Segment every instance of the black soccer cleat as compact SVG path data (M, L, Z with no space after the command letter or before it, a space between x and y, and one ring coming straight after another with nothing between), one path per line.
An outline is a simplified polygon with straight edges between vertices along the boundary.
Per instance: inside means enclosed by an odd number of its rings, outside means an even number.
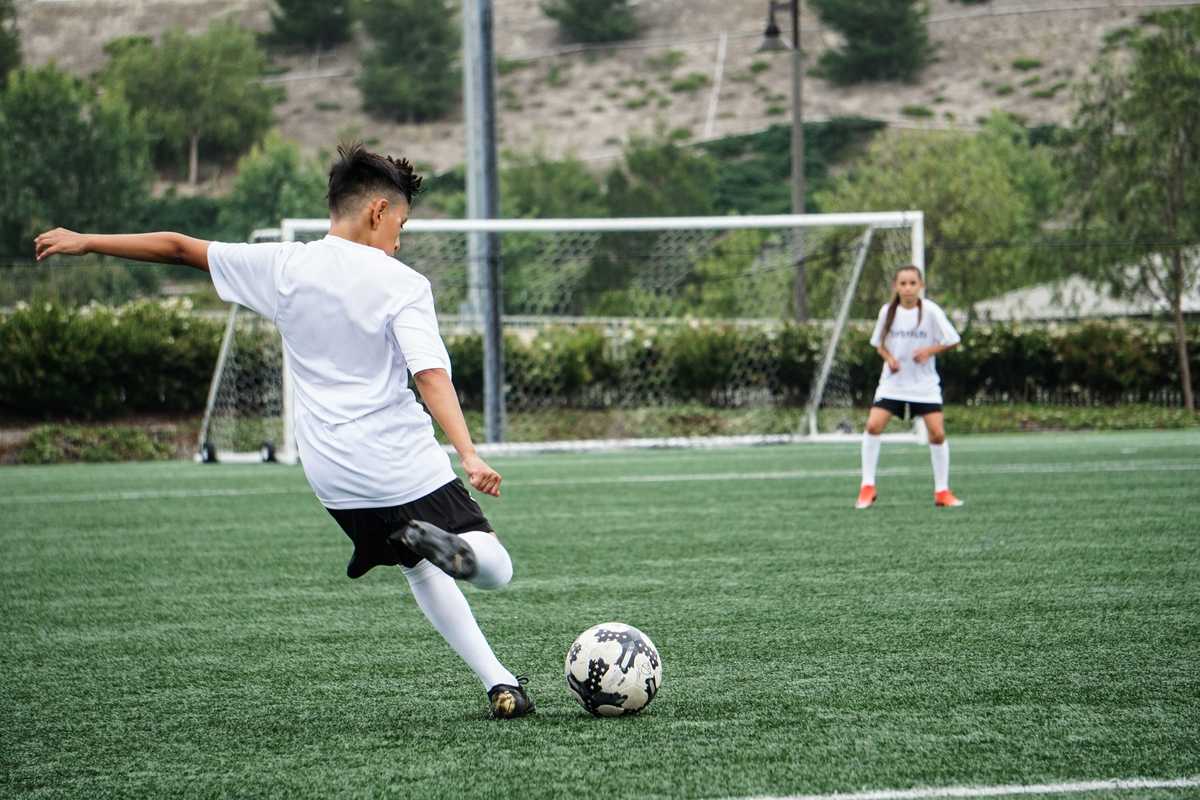
M535 712L535 704L528 696L524 688L529 679L524 676L517 676L518 685L498 684L490 689L488 695L492 719L512 719L525 716Z
M478 567L476 557L471 547L458 536L429 523L421 521L412 521L399 530L390 534L388 539L395 544L401 544L433 564L453 578L468 580L475 576Z

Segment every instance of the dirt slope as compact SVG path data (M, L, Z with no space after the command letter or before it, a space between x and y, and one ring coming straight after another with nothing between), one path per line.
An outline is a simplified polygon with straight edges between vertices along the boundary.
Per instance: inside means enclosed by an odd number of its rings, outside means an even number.
M504 68L497 85L501 148L517 152L539 149L551 154L570 152L599 164L615 156L627 135L662 128L692 140L754 130L790 119L790 59L756 54L764 22L766 0L644 0L637 8L645 27L637 46L608 52L564 52L555 25L540 13L537 0L495 0L497 53ZM929 26L939 57L915 85L886 84L839 88L811 76L804 81L806 119L859 113L909 127L971 127L994 108L1017 112L1033 122L1063 122L1070 118L1071 94L1067 84L1086 75L1107 31L1133 22L1151 4L1069 0L1039 0L1035 3L996 2L977 7L932 0ZM26 61L37 64L53 61L84 75L103 65L103 43L124 34L154 35L173 25L200 31L214 18L230 13L251 29L265 30L269 24L267 0L25 0L17 5ZM362 115L354 82L358 44L319 57L293 56L277 59L291 71L275 79L286 88L288 99L276 110L281 130L313 153L343 136L358 135L387 150L408 153L424 164L442 168L463 161L461 120L423 125L384 124ZM838 39L810 13L804 13L802 41L811 61Z

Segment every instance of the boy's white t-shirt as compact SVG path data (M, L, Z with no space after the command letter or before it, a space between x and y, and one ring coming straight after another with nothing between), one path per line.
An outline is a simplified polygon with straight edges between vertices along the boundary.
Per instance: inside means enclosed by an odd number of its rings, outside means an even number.
M432 421L407 385L407 375L435 367L450 370L450 359L439 333L429 280L378 249L329 235L310 243L210 244L208 251L209 270L218 295L225 301L239 303L272 320L280 332L295 391L295 433L305 476L325 507L340 509L400 505L423 497L456 478L447 456L435 439Z
M881 308L870 342L875 347L884 346L900 364L900 369L895 373L884 363L878 387L875 394L875 401L885 398L909 402L942 403L940 379L936 370L936 357L931 357L921 364L914 362L913 355L918 349L934 345L953 345L960 342L960 336L940 306L930 300L922 299L919 308L906 309L897 305L896 314L885 342L882 338L888 308L886 304Z

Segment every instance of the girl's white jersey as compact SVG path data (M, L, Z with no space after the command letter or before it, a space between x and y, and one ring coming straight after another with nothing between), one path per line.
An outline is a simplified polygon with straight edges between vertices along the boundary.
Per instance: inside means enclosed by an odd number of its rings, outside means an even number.
M908 309L898 305L892 325L886 339L882 336L888 309L886 304L881 308L870 342L875 347L882 345L899 363L900 369L894 372L884 363L874 400L885 398L909 402L942 403L942 393L934 356L919 364L913 360L913 353L922 348L935 345L953 345L960 342L960 337L942 309L934 302L923 298L918 306Z
M311 243L247 244L212 243L208 250L209 271L218 294L223 300L244 305L273 321L280 332L295 391L295 428L298 448L305 475L320 501L328 508L358 508L400 505L423 497L456 478L448 458L435 439L431 420L408 387L407 374L438 367L450 371L450 361L438 330L430 284L426 278L380 250L330 235Z

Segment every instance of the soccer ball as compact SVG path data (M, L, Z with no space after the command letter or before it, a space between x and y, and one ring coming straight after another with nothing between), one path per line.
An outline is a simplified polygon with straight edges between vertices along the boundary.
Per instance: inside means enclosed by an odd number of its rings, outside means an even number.
M616 716L639 713L654 697L662 683L662 665L657 649L646 635L634 627L619 622L611 622L593 626L580 634L568 651L565 663L565 675L568 688L579 703L594 716Z

